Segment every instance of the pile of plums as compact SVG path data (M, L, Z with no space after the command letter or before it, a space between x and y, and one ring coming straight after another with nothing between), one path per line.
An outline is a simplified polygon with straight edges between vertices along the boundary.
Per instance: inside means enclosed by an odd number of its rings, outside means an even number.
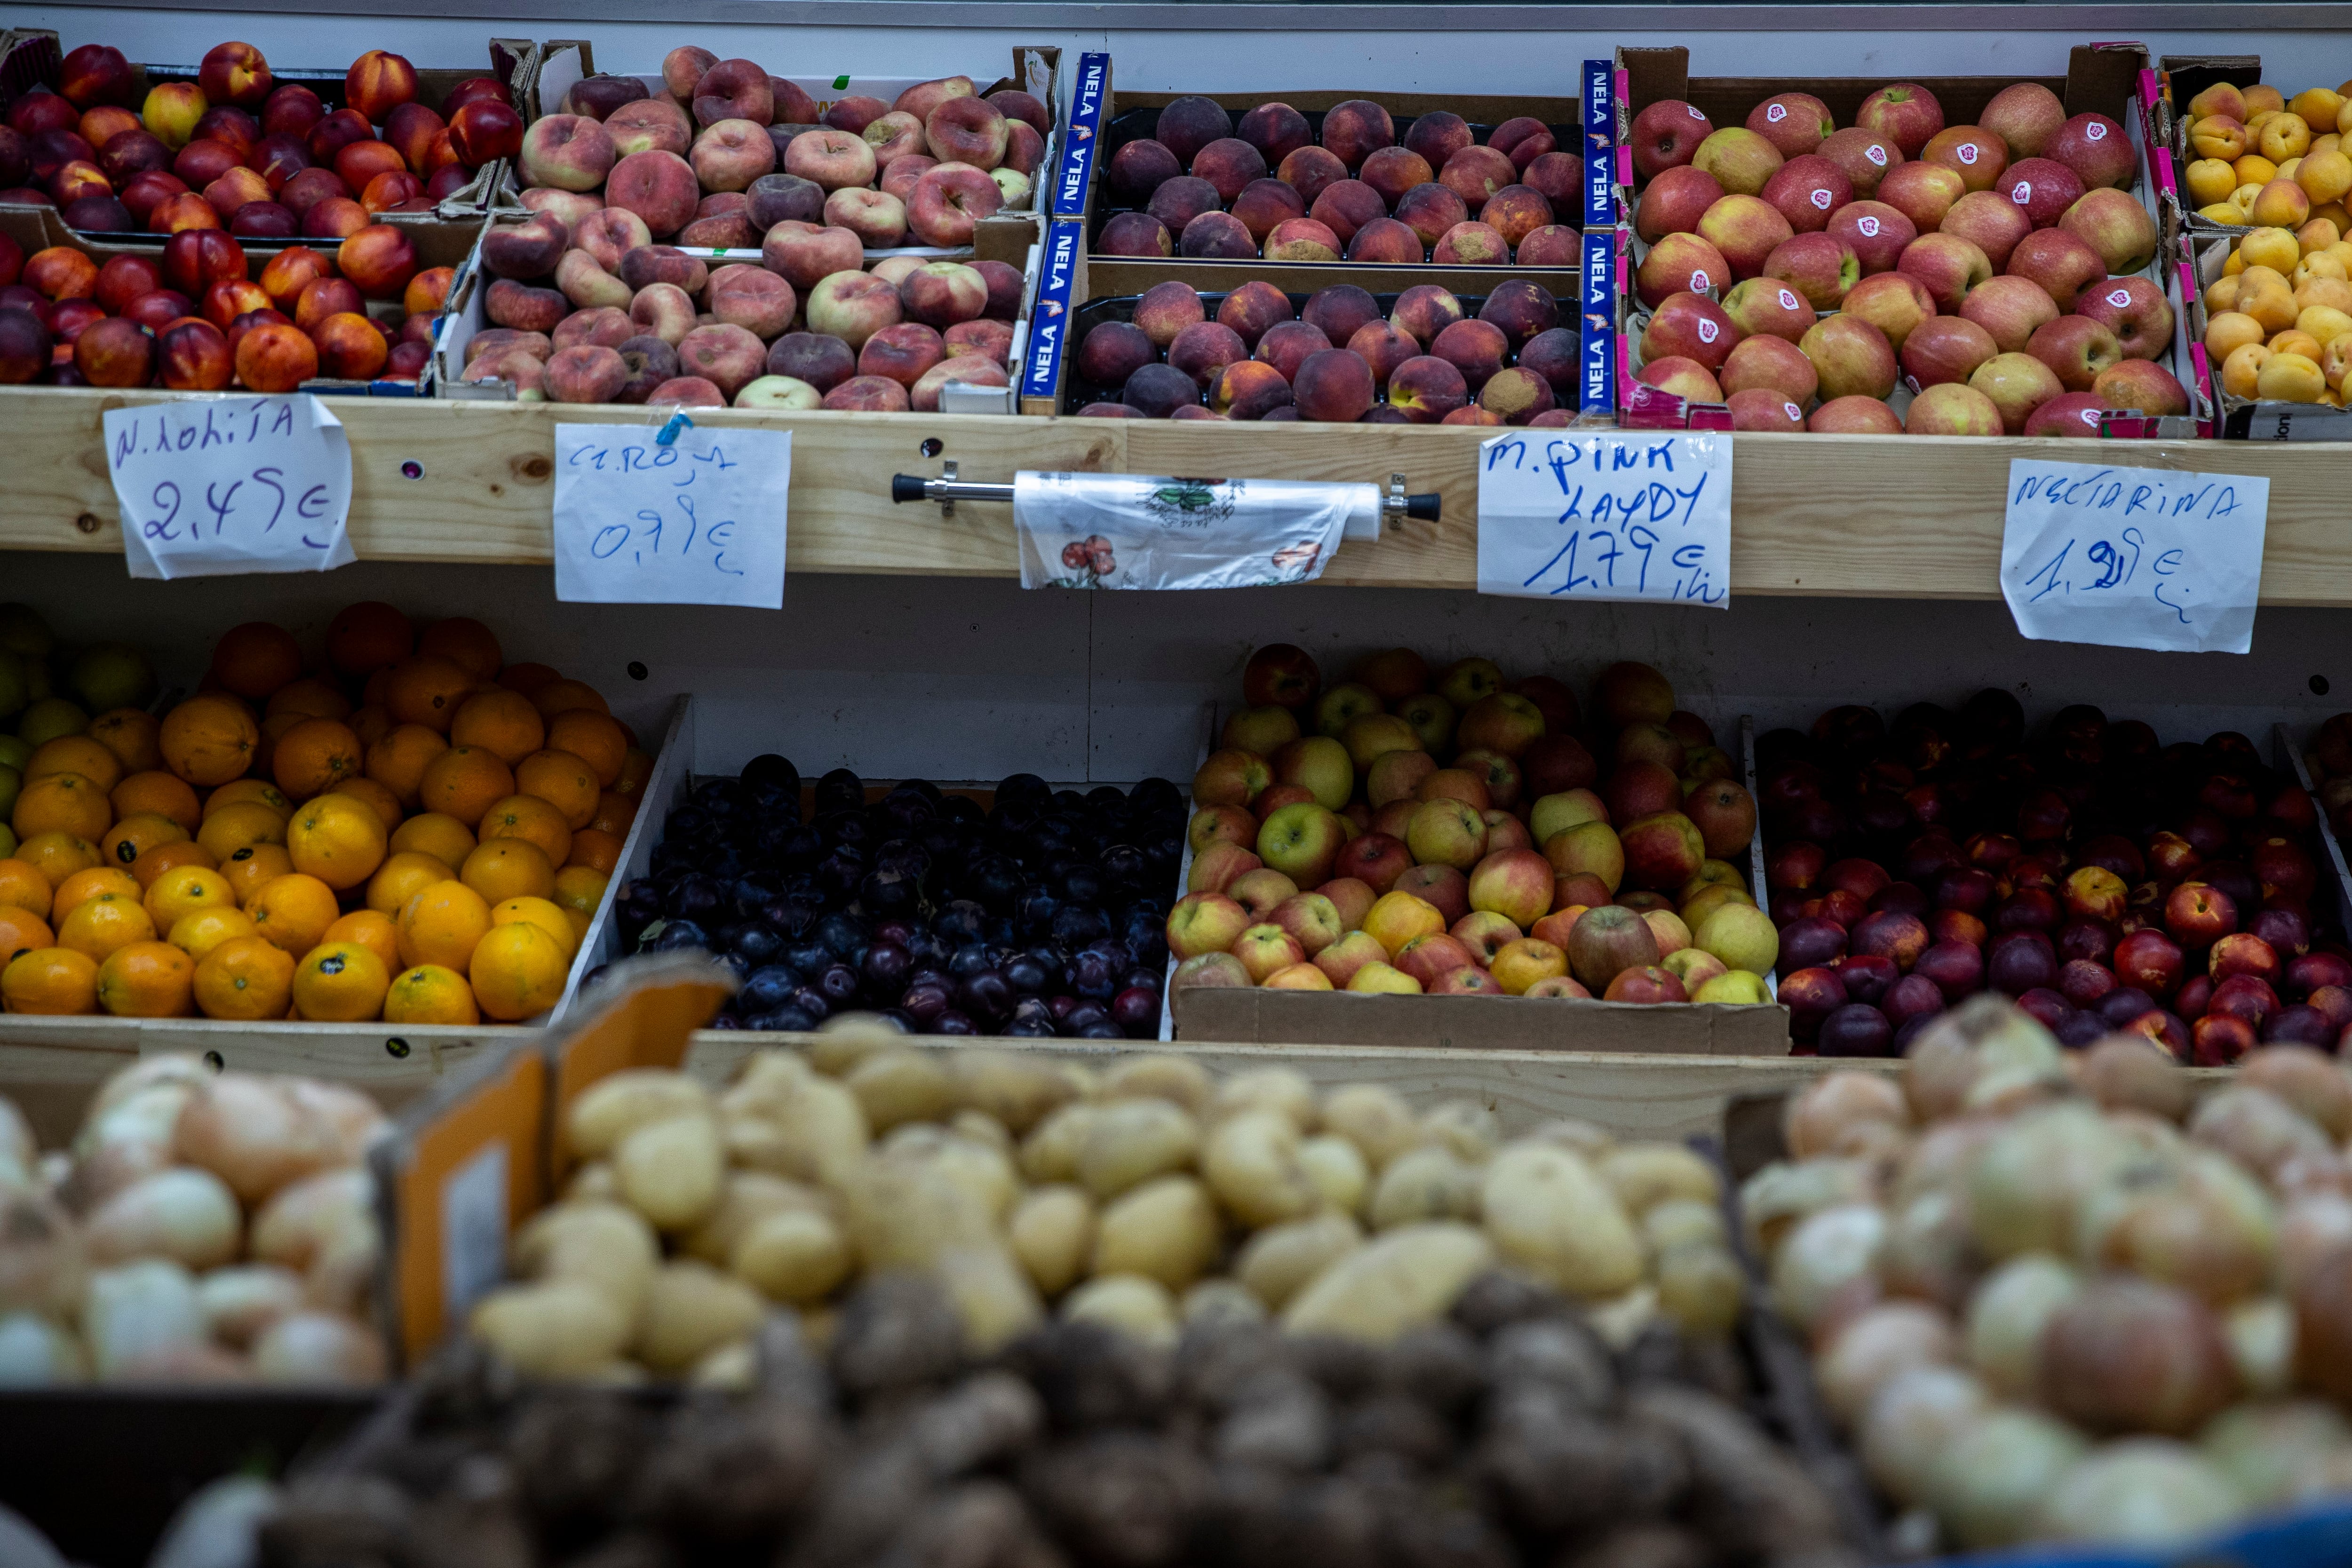
M2032 735L2014 695L1987 689L1954 710L1926 702L1903 710L1890 728L1869 708L1844 706L1822 714L1809 732L1772 731L1756 747L1772 913L1780 934L1780 990L1796 1039L1825 1055L1898 1055L1931 1017L1980 989L2007 994L2072 1047L2121 1028L2146 1034L2196 1065L2226 1065L2258 1043L2294 1042L2336 1049L2352 1022L2352 957L2337 932L2314 801L2294 779L2265 765L2252 741L2233 731L2165 746L2146 722L2110 720L2091 705L2064 707Z
M733 967L743 984L716 1028L808 1031L838 1011L880 1011L916 1033L1108 1039L1156 1037L1168 952L1163 933L1181 861L1185 815L1182 793L1166 779L1148 778L1130 789L1054 790L1034 774L1015 774L998 784L990 808L918 779L896 785L871 805L856 773L836 769L815 782L813 814L803 822L800 774L786 758L755 757L738 777L706 780L668 814L646 876L627 885L615 906L625 940L638 951L705 949Z

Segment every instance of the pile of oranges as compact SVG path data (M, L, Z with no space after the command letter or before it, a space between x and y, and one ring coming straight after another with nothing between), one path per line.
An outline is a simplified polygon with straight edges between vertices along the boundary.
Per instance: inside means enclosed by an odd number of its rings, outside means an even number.
M257 621L221 637L200 689L160 719L134 707L98 714L81 732L47 739L26 759L10 824L18 845L0 865L0 1003L9 1013L444 1024L529 1020L554 1004L617 861L652 762L595 690L541 664L507 664L496 636L478 621L446 618L417 628L397 607L370 601L338 613L315 662L283 627Z

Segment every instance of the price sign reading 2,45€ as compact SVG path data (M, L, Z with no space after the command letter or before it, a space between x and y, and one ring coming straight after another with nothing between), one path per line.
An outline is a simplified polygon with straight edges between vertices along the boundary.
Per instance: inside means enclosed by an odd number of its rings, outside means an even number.
M2167 651L2249 651L2260 586L2269 481L2263 477L2210 474L2084 463L2014 459L2010 468L2000 583L2021 635L2028 637Z
M112 409L102 415L107 460L122 524L126 565L132 577L163 579L242 574L323 571L347 564L356 557L345 533L352 484L349 443L340 421L317 396L300 394L268 396L238 395Z
M790 432L693 426L678 422L666 445L650 425L558 424L553 526L556 597L566 602L695 604L780 609L784 580L791 455Z
M1478 588L1481 593L1570 600L1639 600L1727 607L1732 445L1726 435L1538 430L1498 436L1481 444L1478 477Z

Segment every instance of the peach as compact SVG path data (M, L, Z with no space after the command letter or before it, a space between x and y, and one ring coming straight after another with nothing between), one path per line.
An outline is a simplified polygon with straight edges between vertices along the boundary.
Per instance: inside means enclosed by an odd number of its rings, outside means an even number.
M1281 289L1262 279L1253 279L1230 291L1218 309L1216 320L1237 333L1244 343L1253 348L1264 332L1276 323L1296 319L1297 313Z
M696 173L684 158L666 151L647 151L625 154L614 164L605 183L605 205L635 213L656 238L671 236L693 219L701 193Z
M929 325L902 321L877 329L865 342L858 354L856 368L860 375L883 376L911 388L924 374L946 358L940 334Z
M593 191L603 185L621 156L607 128L594 120L570 114L554 114L544 117L530 126L524 137L519 161L522 176L530 184L581 192Z
M1168 227L1158 218L1145 212L1127 212L1115 215L1104 224L1096 242L1097 252L1108 256L1165 258L1175 253Z
M553 351L583 346L604 346L616 349L638 334L638 329L625 309L612 306L597 306L579 310L558 324L550 337Z
M1287 383L1295 378L1300 365L1309 354L1332 346L1329 339L1319 327L1302 321L1292 321L1275 324L1259 339L1252 358L1273 366Z
M1375 391L1369 365L1359 356L1345 349L1326 349L1308 355L1299 366L1292 388L1301 419L1318 422L1354 422L1374 405Z
M986 95L986 100L1011 121L1027 123L1042 136L1050 132L1052 128L1051 114L1044 103L1029 92L1017 89L1000 89Z
M1455 226L1442 236L1432 252L1432 260L1438 265L1501 265L1510 260L1509 246L1501 234L1484 222L1467 221Z
M1187 376L1200 392L1209 389L1227 364L1249 358L1251 345L1232 327L1220 321L1205 321L1183 329L1168 346L1166 364Z
M694 134L691 122L678 105L661 99L649 99L625 103L600 121L619 159L645 152L662 152L683 155L690 147Z
M1045 138L1025 121L1018 119L1008 119L1008 136L1007 148L1000 165L1000 171L1007 170L1034 175L1039 173L1045 149Z
M346 236L337 252L336 262L343 276L367 299L380 300L397 299L419 269L415 246L405 231L391 225L371 224Z
M756 267L737 265L712 276L709 288L709 311L720 321L744 330L764 342L781 336L792 324L797 310L797 296L791 284L779 276Z
M674 284L656 282L638 289L629 307L629 316L643 335L656 336L674 347L698 324L698 315L691 297Z
M960 95L941 99L920 118L923 142L931 155L941 163L961 163L984 171L995 168L1003 159L1010 137L1004 114L994 105L978 97Z
M1478 402L1482 409L1498 416L1505 424L1522 425L1552 409L1556 402L1549 383L1532 370L1513 367L1498 372L1480 389Z
M1185 327L1200 322L1205 316L1200 295L1187 283L1171 279L1154 286L1139 298L1133 315L1133 323L1144 332L1157 348L1165 349Z
M997 184L980 170L953 163L943 163L922 174L907 206L908 228L926 245L942 247L961 247L970 244L979 222L998 211L1004 202Z
M1233 200L1231 216L1243 224L1254 239L1260 242L1281 222L1307 216L1307 204L1294 188L1276 179L1256 179L1245 185Z
M520 159L528 137L519 111L504 101L483 98L452 108L446 135L448 153L467 168L476 168L499 158ZM441 156L440 138L436 140L427 163ZM608 130L605 140L608 146L614 145ZM613 156L616 159L620 151L614 145Z
M346 312L326 318L309 331L319 356L320 374L333 379L370 380L385 367L390 347L379 328L363 314Z
M630 381L630 369L615 348L602 346L582 346L559 350L546 363L541 384L548 401L576 404L602 404L614 401Z
M972 356L952 356L932 366L908 392L912 410L919 412L937 412L941 407L941 391L950 382L982 386L1004 387L1010 385L1009 374L1002 365Z
M1211 142L1233 135L1233 123L1228 110L1211 99L1195 95L1177 98L1160 110L1152 135L1171 151L1181 163L1188 166L1198 151Z
M821 122L824 126L846 132L854 135L860 134L866 126L891 110L891 106L878 99L867 95L853 94L836 100L825 110Z
M1152 194L1144 211L1165 225L1172 233L1180 233L1195 217L1203 213L1221 210L1223 199L1216 187L1205 180L1191 175L1181 175L1162 183Z
M305 283L297 289L289 311L296 325L307 331L330 315L364 311L364 301L355 286L346 279L321 276ZM240 291L251 287L239 279L215 282L206 293L207 301L215 298L213 290L234 290L224 302L235 305L221 314L224 322L249 310L270 308L274 301L264 292L257 301Z
M518 330L548 332L570 312L570 302L556 289L532 287L510 279L499 279L492 283L485 297L485 314L496 324Z
M942 329L980 318L987 306L988 291L985 281L973 268L950 261L924 264L900 282L899 294L905 319Z
M569 243L586 254L606 271L617 273L623 258L631 250L653 244L651 231L638 215L622 208L604 208L591 214L569 235Z
M88 385L111 387L138 387L147 385L152 374L154 339L143 327L119 318L102 318L89 323L75 339L72 363Z
M898 289L882 279L866 274L845 271L823 279L809 293L805 315L810 330L840 337L854 349L861 349L874 333L902 320Z
M345 80L345 103L373 123L381 123L395 108L415 99L418 88L415 69L404 57L383 50L371 50L360 56L347 70Z
M1320 143L1350 170L1358 168L1371 153L1397 142L1393 121L1385 108L1366 100L1348 100L1326 110Z
M695 328L676 345L682 374L698 376L713 384L728 399L765 372L766 346L758 337L742 327L725 323Z
M824 215L825 225L857 236L864 248L888 249L903 245L908 233L908 216L907 205L897 198L877 190L850 187L833 191L825 200Z
M733 118L708 125L697 138L688 157L691 167L705 191L740 192L775 168L776 152L763 124ZM824 135L829 132L804 133Z
M775 118L775 100L768 72L761 67L747 59L732 58L715 62L697 81L688 99L697 122L707 127L730 120L751 121L762 129Z
M664 88L672 98L681 102L690 102L696 87L707 72L719 62L719 58L709 49L688 45L673 48L665 56L660 71Z
M1235 420L1263 419L1268 413L1293 405L1294 395L1289 382L1277 365L1256 360L1243 360L1224 366L1211 390L1211 405L1215 411Z
M769 350L766 363L767 374L803 382L823 394L856 374L856 355L844 341L826 334L801 331L780 336Z
M1112 156L1108 175L1110 192L1117 197L1130 202L1148 200L1160 185L1184 174L1184 168L1171 151L1156 140L1145 138L1125 143Z
M208 322L191 320L181 321L163 331L156 342L156 368L158 383L165 388L179 391L219 391L228 387L235 374L234 361L225 334ZM0 380L8 379L4 372L0 372Z
M553 273L569 246L570 237L562 220L541 213L519 224L491 229L481 241L483 267L495 277L520 279L541 278Z
M859 135L873 152L877 169L886 170L893 163L905 158L923 155L926 146L922 124L911 115L899 111L892 111L868 124Z
M663 384L678 377L678 367L675 351L669 343L656 336L633 336L616 346L629 377L612 400L623 404L645 405Z
M264 323L246 331L235 348L236 378L249 391L267 394L289 393L317 375L319 367L317 350L310 338L292 324Z
M719 388L706 378L690 375L680 375L656 388L646 400L648 406L724 407L727 400Z
M1330 152L1319 146L1299 148L1286 155L1276 166L1276 177L1297 190L1304 200L1311 204L1325 187L1332 183L1350 177L1348 166Z
M977 355L1001 365L1009 364L1013 333L1013 326L1001 321L984 318L958 323L947 329L943 334L943 342L949 358Z
M1418 153L1402 146L1388 146L1374 151L1366 159L1358 177L1391 206L1409 190L1418 185L1434 181L1437 175L1431 163Z
M1382 217L1364 226L1347 242L1347 259L1363 264L1413 265L1425 260L1426 246L1413 229L1392 218Z
M1259 253L1259 241L1241 220L1224 212L1213 211L1199 214L1187 224L1178 238L1177 253L1189 258L1210 259L1215 258L1236 259L1254 258ZM1309 220L1293 219L1286 222L1304 222Z
M762 245L762 265L781 275L804 294L824 278L839 272L856 272L863 261L863 243L859 237L847 229L787 220L770 229Z
M1531 232L1553 225L1555 214L1551 201L1527 184L1514 184L1503 188L1491 196L1479 214L1479 220L1497 232L1515 251Z
M890 106L893 110L909 112L919 120L927 121L930 112L941 103L958 98L976 97L976 87L971 77L957 75L920 82L902 91Z
M1192 160L1191 176L1206 181L1216 190L1221 203L1231 203L1250 182L1265 177L1266 166L1263 156L1248 142L1231 137L1216 140L1204 146Z
M813 386L792 378L773 375L762 375L747 384L734 395L733 406L772 408L790 410L811 410L822 407L822 395Z
M655 245L633 248L623 256L619 270L621 280L635 291L656 282L673 284L689 296L701 294L709 280L706 262L673 246Z
M58 71L58 90L72 108L84 110L101 105L127 105L135 94L136 78L121 51L108 45L89 44L80 46L65 56Z
M1517 182L1517 170L1507 156L1491 147L1472 146L1453 154L1440 172L1437 183L1459 196L1471 215L1475 216L1493 194Z
M905 412L911 406L908 390L898 382L882 377L860 375L842 383L824 394L822 407L830 410L877 412Z
M1117 387L1123 384L1129 376L1146 364L1159 363L1159 349L1142 330L1129 322L1104 321L1091 328L1081 342L1074 368L1082 381L1098 386Z
M1312 217L1286 220L1269 233L1265 243L1265 258L1276 261L1337 261L1344 253L1344 244L1330 227Z
M857 136L830 128L803 132L788 144L783 161L786 172L812 181L828 191L871 185L878 169L873 148Z

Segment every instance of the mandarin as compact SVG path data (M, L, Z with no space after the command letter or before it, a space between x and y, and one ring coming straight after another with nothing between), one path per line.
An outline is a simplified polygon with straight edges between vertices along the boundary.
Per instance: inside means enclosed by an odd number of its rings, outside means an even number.
M289 799L303 800L339 789L345 782L362 775L366 753L355 733L345 724L335 719L298 717L277 742L271 755L271 776Z
M97 985L100 963L82 953L59 946L38 949L16 955L0 972L0 1007L12 1014L51 1016L89 1015L98 1012Z
M177 823L192 836L203 821L203 810L194 788L173 773L160 768L128 774L110 792L110 802L118 818L144 814L159 815Z
M100 1007L111 1016L134 1017L170 1017L192 1016L194 963L187 952L161 940L131 942L113 951L100 966L96 991Z
M457 971L465 971L475 945L491 930L490 905L480 894L461 882L452 880L435 884L414 896L396 917L400 960L406 965L436 964Z
M302 658L299 647L290 633L275 624L256 621L232 627L215 643L209 672L225 689L249 701L258 702L301 676Z
M234 937L215 946L197 963L194 981L194 998L198 1010L208 1018L236 1021L257 1021L284 1018L289 1006L296 960L291 954L259 936Z
M319 879L296 870L271 879L257 889L247 900L244 911L254 921L258 935L293 955L301 955L315 947L340 914L334 890Z
M489 682L499 674L503 663L502 649L495 634L483 622L465 617L450 617L429 624L417 637L416 653L444 658L458 667L478 681Z
M475 1025L481 1017L469 982L462 973L438 964L419 964L403 971L394 978L385 997L382 1016L386 1023L407 1025Z
M503 1022L519 1022L548 1011L561 997L570 966L557 940L535 924L519 921L495 927L475 946L467 969L478 1005L487 1016Z
M287 847L297 872L316 878L337 891L362 886L385 859L388 834L375 808L348 795L328 794L306 803L287 827Z
M251 712L240 700L224 694L199 694L178 704L163 721L159 742L166 765L178 776L195 785L220 785L240 777L249 772L260 743L260 730Z

